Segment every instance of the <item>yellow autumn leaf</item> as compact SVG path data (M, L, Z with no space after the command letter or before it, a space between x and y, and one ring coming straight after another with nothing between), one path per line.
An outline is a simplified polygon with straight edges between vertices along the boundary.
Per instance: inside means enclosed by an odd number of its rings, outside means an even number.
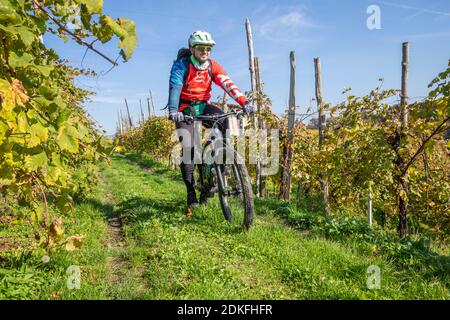
M4 97L4 92L6 92L10 86L10 84L7 80L3 79L0 79L0 99L3 99Z
M125 147L123 146L116 146L114 149L115 152L122 152L126 151Z
M63 233L62 226L62 218L58 218L60 219L55 219L52 223L49 228L49 234L51 238L60 239Z
M81 248L82 245L85 237L86 236L80 235L76 236L72 236L66 239L66 243L65 247L67 251L73 251L77 249Z
M17 116L17 128L20 133L25 133L29 131L29 126L27 118L25 113L24 112L20 112Z
M22 83L18 79L14 79L10 86L5 90L5 81L3 80L0 87L1 91L1 95L2 103L1 107L7 111L12 111L17 105L22 106L29 102L29 98L26 93Z
M26 94L25 89L21 81L14 79L11 85L11 89L15 94L16 98L20 99L20 101L24 104L28 103L29 102L29 98Z

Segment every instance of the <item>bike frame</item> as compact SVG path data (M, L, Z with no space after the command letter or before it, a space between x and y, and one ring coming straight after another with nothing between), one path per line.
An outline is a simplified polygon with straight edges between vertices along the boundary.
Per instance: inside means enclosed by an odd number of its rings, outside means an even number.
M189 116L185 115L185 119L189 121L213 121L211 128L213 131L218 129L218 125L219 121L227 118L233 116L241 117L245 113L241 110L233 110L233 111L221 114L207 115ZM227 181L225 181L223 173L220 165L216 164L214 165L215 171L215 175L217 178L219 186L211 186L214 188L209 192L213 193L217 193L219 190L224 196L238 195L242 193L242 189L238 186L232 191L226 190ZM203 160L203 153L206 148L210 145L212 145L212 150L211 154L214 158L216 150L214 148L215 144L213 142L214 139L208 139L203 146L202 151L202 162ZM236 167L232 165L233 172L236 177L239 177ZM228 140L224 137L225 141L224 148L231 147ZM203 179L208 177L202 177L200 182L203 184ZM203 185L202 184L201 188L205 187ZM203 162L202 165L206 165ZM203 175L203 172L200 174Z

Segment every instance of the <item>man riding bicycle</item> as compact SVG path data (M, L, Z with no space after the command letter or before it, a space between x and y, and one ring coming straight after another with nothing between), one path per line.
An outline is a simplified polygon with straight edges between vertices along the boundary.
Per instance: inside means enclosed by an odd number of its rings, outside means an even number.
M210 104L212 86L212 82L219 86L231 96L243 109L247 115L254 113L254 107L249 104L246 98L232 81L221 66L215 61L210 59L211 51L215 42L209 33L204 31L195 31L190 36L188 40L189 50L183 57L175 61L171 70L169 85L169 99L168 104L169 114L169 118L175 122L177 129L183 129L190 133L190 139L184 139L180 135L180 141L184 150L191 150L191 161L188 163L181 162L180 166L183 179L187 189L187 195L188 215L192 215L192 209L199 206L194 186L194 172L195 166L193 162L194 150L194 123L184 121L186 115L194 116L203 115L223 114L224 113L220 108ZM224 137L227 127L227 121L224 121L218 126ZM209 128L212 124L204 120L203 125ZM200 198L202 202L208 198L203 193Z

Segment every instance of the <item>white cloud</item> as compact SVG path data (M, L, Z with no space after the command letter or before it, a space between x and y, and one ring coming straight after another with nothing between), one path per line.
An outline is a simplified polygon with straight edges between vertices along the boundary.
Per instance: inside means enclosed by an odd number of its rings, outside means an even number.
M313 24L306 20L305 15L301 12L295 11L297 12L292 12L281 16L279 19L281 23L282 24L287 27L294 28L302 28L307 27L305 28L313 27Z
M90 103L101 104L110 104L121 105L125 106L125 102L123 97L116 97L102 96L92 97L92 102ZM126 98L129 105L135 103L139 104L139 99L134 98L130 99ZM141 99L143 103L147 102L145 101Z
M255 25L256 32L265 38L275 41L309 40L306 36L306 32L317 27L306 15L303 9L295 8L284 8L278 7L269 15L258 20ZM262 21L259 24L258 21Z
M124 104L124 102L123 98L107 97L96 97L92 98L92 103L105 104Z

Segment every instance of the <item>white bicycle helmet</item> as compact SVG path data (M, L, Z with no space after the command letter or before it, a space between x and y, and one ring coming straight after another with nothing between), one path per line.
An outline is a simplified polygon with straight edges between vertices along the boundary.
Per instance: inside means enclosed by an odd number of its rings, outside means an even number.
M190 35L188 42L190 48L196 45L207 45L214 46L215 42L212 37L208 32L199 30L194 32Z

